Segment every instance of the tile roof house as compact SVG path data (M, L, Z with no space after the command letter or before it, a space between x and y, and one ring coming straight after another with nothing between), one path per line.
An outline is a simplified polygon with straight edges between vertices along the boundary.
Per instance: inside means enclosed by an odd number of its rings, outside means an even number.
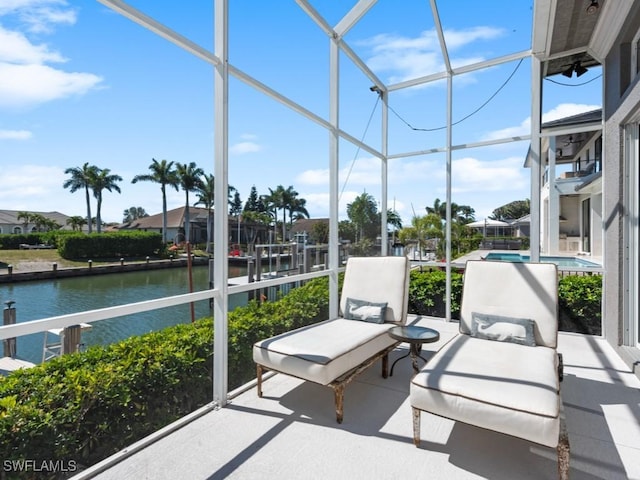
M189 213L191 229L190 238L192 243L205 243L207 239L207 222L208 212L207 208L189 207ZM184 226L185 206L167 211L167 241L178 243L184 241ZM137 219L131 222L118 225L114 230L137 230L162 233L162 213L160 213ZM240 218L228 216L228 227L230 243L247 243L247 234L245 227L255 227L256 225L245 222ZM259 226L256 238L257 243L263 243L266 238L267 226Z
M208 210L204 208L190 207L189 212L191 231L191 237L192 242L206 242ZM167 240L178 243L184 240L184 228L185 206L167 211ZM136 230L162 233L162 211L160 213L140 218L128 223L123 223L116 228L119 230Z
M25 223L23 219L18 219L19 214L23 211L11 210L0 210L0 234L20 234L29 233L37 231L36 225L32 222ZM60 225L62 230L72 230L71 226L67 225L67 221L70 217L57 211L49 212L37 212L29 211L29 213L38 214Z

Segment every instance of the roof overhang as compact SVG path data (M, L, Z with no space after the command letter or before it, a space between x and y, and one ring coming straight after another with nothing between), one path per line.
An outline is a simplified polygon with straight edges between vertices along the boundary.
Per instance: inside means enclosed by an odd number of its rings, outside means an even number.
M556 163L565 163L573 161L575 156L580 153L580 149L590 144L594 137L601 135L602 129L602 109L598 109L592 111L553 121L547 122L541 126L541 150L545 164L547 156L545 153L549 148L550 138L555 138L557 149L561 149L565 146L576 145L577 148L565 149L565 153L573 152L563 158L562 154L556 157ZM525 158L524 167L528 169L531 165L531 150L529 149Z
M560 74L578 62L583 67L587 68L600 65L611 48L615 39L615 33L619 32L632 6L632 1L593 0L535 0L532 48L534 55L542 61L544 77Z

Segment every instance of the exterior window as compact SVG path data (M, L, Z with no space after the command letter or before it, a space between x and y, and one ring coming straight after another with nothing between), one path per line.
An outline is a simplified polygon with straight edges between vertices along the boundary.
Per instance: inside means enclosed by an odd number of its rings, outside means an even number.
M602 168L602 137L599 137L595 142L594 148L595 150L595 170L596 172L600 172Z
M16 234L21 234L22 232L22 228L18 226L17 226L13 228L13 233Z

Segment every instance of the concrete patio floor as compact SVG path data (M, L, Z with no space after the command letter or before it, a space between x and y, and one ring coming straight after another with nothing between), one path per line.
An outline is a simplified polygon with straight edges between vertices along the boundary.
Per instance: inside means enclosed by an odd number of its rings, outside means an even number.
M264 398L258 398L254 387L237 396L225 408L210 412L103 471L99 464L75 478L122 479L302 479L392 479L404 478L463 479L557 479L556 451L529 442L426 414L422 415L422 445L417 449L412 442L412 419L408 396L411 362L405 358L396 365L393 377L382 379L378 363L346 388L344 424L336 424L331 389L282 375L275 375L264 383ZM571 479L640 479L640 382L603 339L573 334L560 334L559 349L564 355L565 373L562 391L571 446ZM415 317L409 320L440 330L441 338L438 343L425 345L423 355L436 350L457 333L457 324L431 318ZM406 344L392 353L391 361L406 353Z

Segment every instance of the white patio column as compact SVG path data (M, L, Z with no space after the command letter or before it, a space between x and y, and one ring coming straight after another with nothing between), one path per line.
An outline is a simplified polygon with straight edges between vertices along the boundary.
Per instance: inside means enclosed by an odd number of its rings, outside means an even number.
M540 258L540 241L541 181L542 170L541 165L541 146L540 142L542 82L541 71L541 61L536 57L531 55L531 86L532 90L531 105L531 143L530 147L531 157L531 191L530 214L530 262L539 262Z
M388 230L387 226L388 194L388 113L388 91L381 91L380 95L382 102L382 143L381 147L383 158L381 161L381 186L382 184L381 201L381 256L388 256Z
M215 0L214 17L214 37L216 57L221 60L214 68L214 136L215 190L214 269L214 286L220 293L213 298L214 332L213 379L213 400L220 407L226 405L228 388L228 263L228 212L227 208L228 176L228 10L228 0Z
M329 268L330 272L329 279L329 312L330 318L338 317L339 306L338 270L339 266L339 233L338 229L339 205L339 138L338 134L339 122L339 50L338 39L331 37L330 42L330 106L329 119L332 129L329 133L329 189L330 195L329 214Z
M548 212L548 218L545 219L547 236L545 240L549 254L556 255L559 251L559 220L560 216L559 193L556 184L556 136L549 136L548 160L549 164L548 169L548 178L549 194L548 201L549 205Z

